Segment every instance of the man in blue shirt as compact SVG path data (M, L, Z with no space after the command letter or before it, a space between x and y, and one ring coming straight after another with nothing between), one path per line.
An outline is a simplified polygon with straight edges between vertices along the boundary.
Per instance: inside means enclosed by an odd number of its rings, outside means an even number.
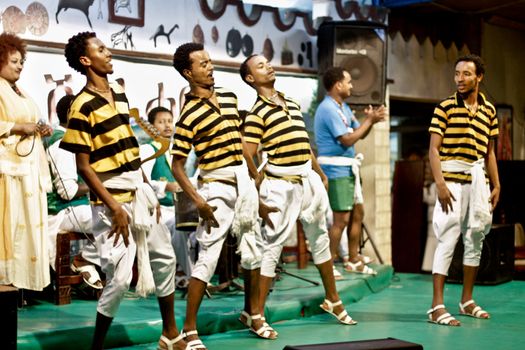
M349 106L343 101L350 96L352 87L350 74L341 67L332 67L326 71L323 77L323 83L327 93L324 99L317 108L314 121L315 139L318 151L318 161L329 180L329 193L330 205L333 212L333 223L329 231L330 239L330 246L332 257L337 256L337 251L344 229L348 227L349 260L345 264L345 271L369 274L377 273L366 265L370 260L358 254L359 241L363 214L363 201L359 177L359 168L362 157L355 157L354 143L366 137L375 123L385 120L387 116L387 111L384 106L374 108L370 106L364 110L366 116L362 124L358 122ZM338 279L342 278L341 274L334 268L334 276Z

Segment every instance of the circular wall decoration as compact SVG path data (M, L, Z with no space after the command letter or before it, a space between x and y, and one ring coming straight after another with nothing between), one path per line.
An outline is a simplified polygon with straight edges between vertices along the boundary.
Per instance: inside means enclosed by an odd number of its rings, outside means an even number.
M273 15L273 21L275 25L278 29L282 31L286 31L290 29L295 23L297 15L296 12L292 11L293 10L274 8Z
M49 24L49 16L47 10L44 5L38 2L32 2L27 8L25 16L26 16L26 22L27 28L33 35L38 36L42 36L47 32Z
M343 0L336 0L335 3L336 6L336 10L338 14L342 19L346 19L351 17L354 14L358 20L366 20L366 16L364 16L361 12L360 6L358 2L354 1L348 1L343 4Z
M266 38L263 44L263 48L262 53L265 58L269 61L271 61L273 58L274 54L274 50L272 41L268 38Z
M244 56L248 57L248 56L252 55L254 46L253 40L250 35L246 34L242 37L242 45L241 49Z
M25 33L26 29L26 16L18 7L14 6L8 6L2 14L2 21L4 32L8 32L16 34L21 34Z
M260 5L255 5L245 4L241 2L237 6L237 10L239 17L243 23L247 26L253 26L258 22L261 17L263 9Z
M213 26L211 32L212 41L215 43L217 43L219 39L219 32L216 26Z
M200 5L202 12L207 19L215 21L221 17L224 13L226 9L227 4L227 0L199 0Z
M317 35L317 31L314 27L313 25L313 21L311 15L307 15L303 14L303 22L305 29L308 34L312 36L316 36Z
M236 29L232 28L228 33L227 35L226 42L226 48L227 54L231 57L236 57L239 53L241 51L242 45L242 40L241 33Z
M205 39L204 38L204 33L201 26L198 24L197 23L193 29L192 36L192 41L195 43L204 44Z

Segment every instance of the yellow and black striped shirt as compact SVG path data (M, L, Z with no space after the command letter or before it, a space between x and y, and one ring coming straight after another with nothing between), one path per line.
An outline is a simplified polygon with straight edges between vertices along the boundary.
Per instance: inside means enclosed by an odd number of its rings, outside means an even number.
M279 93L286 103L285 109L264 97L259 95L254 105L246 118L244 132L244 138L246 142L257 144L261 143L263 152L267 152L269 164L280 166L291 166L303 164L311 159L311 149L308 135L301 111L299 105L291 99L286 98L283 94Z
M179 119L176 124L173 145L172 154L187 157L193 144L198 161L198 168L205 170L210 170L242 164L243 160L243 154L240 127L240 121L237 108L237 99L236 94L217 87L215 91L219 109L208 100L188 94Z
M112 84L113 96L115 103L115 107L111 106L106 99L94 92L85 88L77 95L70 108L68 116L68 124L66 132L59 147L74 153L89 153L89 161L91 166L96 173L120 173L140 169L140 159L138 143L130 125L128 100L122 88L116 84ZM132 196L127 193L112 195L120 202L130 201Z
M471 114L466 107L462 98L457 92L455 94L442 101L436 106L429 130L430 133L436 133L443 137L442 143L439 151L441 161L452 160L460 160L468 162L473 162L487 155L490 140L498 137L498 122L495 107L485 97L481 92L478 96L478 108L475 114ZM471 176L467 174L443 172L444 177L446 181L460 182L462 183L471 182Z

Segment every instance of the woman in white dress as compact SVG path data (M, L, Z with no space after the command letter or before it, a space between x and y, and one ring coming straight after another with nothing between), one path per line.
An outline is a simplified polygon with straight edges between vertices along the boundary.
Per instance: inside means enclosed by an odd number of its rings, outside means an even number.
M36 104L27 94L16 85L21 73L26 55L25 42L14 34L2 33L0 37L0 209L0 285L11 285L21 289L40 290L50 283L47 243L47 212L46 193L51 184L46 157L41 137L51 135L52 129L44 123L39 123L40 113Z

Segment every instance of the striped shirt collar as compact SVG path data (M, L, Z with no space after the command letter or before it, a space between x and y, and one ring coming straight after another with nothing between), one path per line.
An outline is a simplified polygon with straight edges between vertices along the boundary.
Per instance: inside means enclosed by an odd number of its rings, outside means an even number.
M185 95L185 104L191 101L198 102L206 104L217 112L221 113L220 112L220 103L219 99L223 97L224 91L219 87L215 87L214 90L214 94L215 92L217 99L218 104L219 102L219 108L212 103L209 99L210 98L206 98L198 96L192 94L191 91L186 94ZM213 96L213 94L209 96Z
M461 106L465 106L466 108L464 100L458 92L455 92L454 94L455 104ZM482 92L478 92L478 96L477 99L478 105L487 105L486 97L485 96Z

